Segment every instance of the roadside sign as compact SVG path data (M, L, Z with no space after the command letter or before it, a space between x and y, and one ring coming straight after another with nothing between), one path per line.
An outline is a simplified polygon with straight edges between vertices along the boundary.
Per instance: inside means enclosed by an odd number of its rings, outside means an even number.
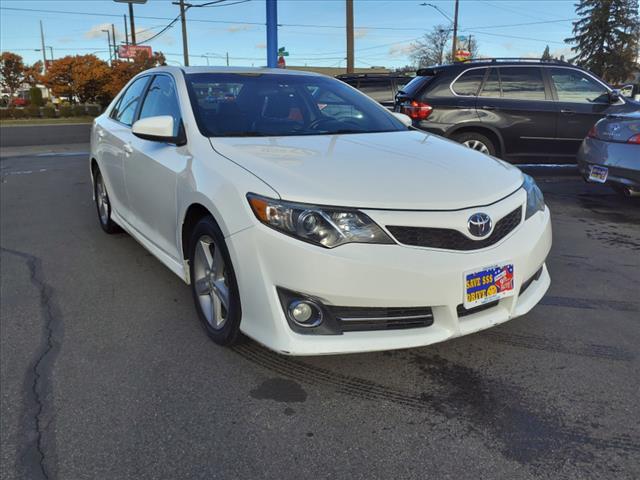
M287 52L285 47L280 47L278 50L278 56L281 57L289 56L289 52Z
M285 56L279 56L278 59L277 67L280 68L286 68L286 63L284 57Z
M145 45L122 45L118 47L118 54L119 58L135 58L139 52L145 52L149 58L152 56L152 47Z
M464 50L460 49L455 51L455 60L458 61L463 61L467 60L471 58L471 52L467 50Z

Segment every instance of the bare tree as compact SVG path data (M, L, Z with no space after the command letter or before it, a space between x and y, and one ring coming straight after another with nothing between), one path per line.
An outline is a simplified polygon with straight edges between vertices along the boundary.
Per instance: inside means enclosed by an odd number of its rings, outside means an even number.
M425 34L421 40L419 40L412 45L414 49L411 58L418 68L436 64L442 64L445 59L445 50L451 36L451 30L448 26L442 25L436 25L430 33Z

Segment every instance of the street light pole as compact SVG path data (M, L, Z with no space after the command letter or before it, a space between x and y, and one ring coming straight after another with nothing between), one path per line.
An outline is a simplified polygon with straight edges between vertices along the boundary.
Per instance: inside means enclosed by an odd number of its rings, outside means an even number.
M43 74L46 74L47 67L46 66L46 54L44 37L42 21L40 19L40 26L41 40L43 59Z
M117 57L116 35L115 31L115 27L113 23L111 25L112 32L113 48L113 58L116 59Z
M106 32L108 37L108 45L109 57L109 61L111 61L112 57L112 53L111 36L110 31L107 29L103 29L100 31L105 32Z

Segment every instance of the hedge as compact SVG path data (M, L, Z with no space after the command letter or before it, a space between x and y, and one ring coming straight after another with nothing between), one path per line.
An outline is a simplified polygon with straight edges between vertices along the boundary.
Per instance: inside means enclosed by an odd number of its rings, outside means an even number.
M55 118L56 116L56 112L55 108L50 106L47 106L42 108L42 116L45 118Z
M24 113L26 117L33 118L39 118L40 116L40 109L41 108L36 105L28 105L30 106L24 108Z
M70 117L74 115L74 113L72 107L68 106L61 106L59 110L60 116L61 117Z

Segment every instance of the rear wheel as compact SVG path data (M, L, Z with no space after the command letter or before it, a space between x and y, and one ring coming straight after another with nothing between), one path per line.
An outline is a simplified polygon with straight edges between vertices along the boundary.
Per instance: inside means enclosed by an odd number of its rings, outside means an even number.
M452 138L456 141L472 149L486 154L496 156L496 147L492 141L484 135L474 132L467 132L455 135Z
M212 217L206 216L196 226L191 237L189 252L191 286L197 313L205 329L214 342L221 345L232 345L238 341L241 316L240 298L234 271L222 233Z
M112 234L121 232L120 228L111 218L112 211L110 202L105 183L100 171L98 170L95 175L94 182L94 195L99 221L102 228L107 234Z

